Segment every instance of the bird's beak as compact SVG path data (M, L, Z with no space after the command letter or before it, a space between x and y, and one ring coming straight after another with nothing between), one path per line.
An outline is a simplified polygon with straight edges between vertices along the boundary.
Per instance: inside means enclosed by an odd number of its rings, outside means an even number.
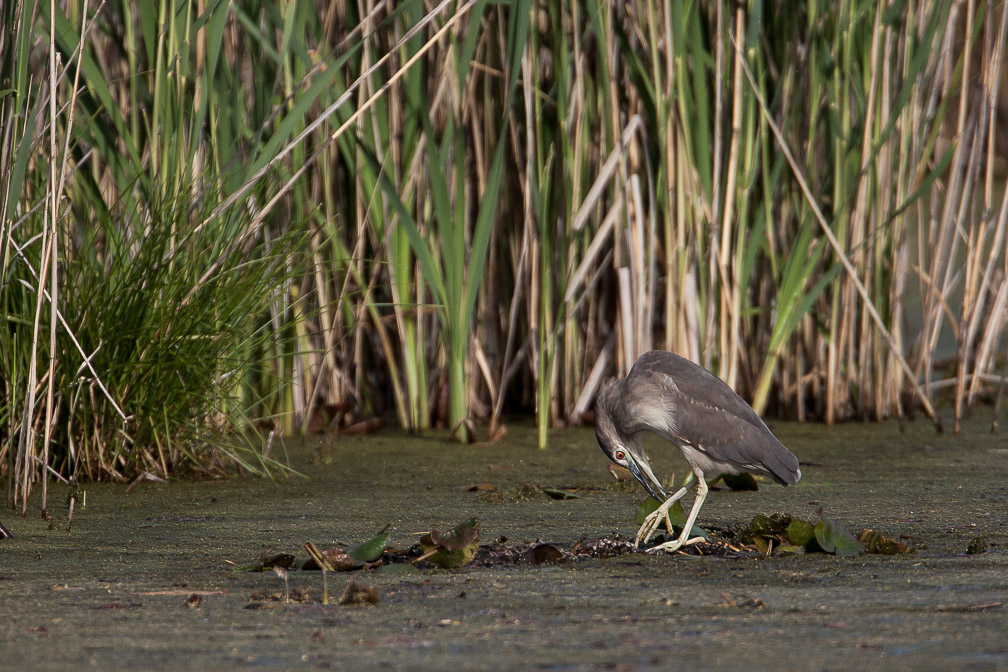
M638 456L628 453L628 467L631 473L643 486L652 496L660 502L664 502L668 497L649 465L647 458L642 455Z

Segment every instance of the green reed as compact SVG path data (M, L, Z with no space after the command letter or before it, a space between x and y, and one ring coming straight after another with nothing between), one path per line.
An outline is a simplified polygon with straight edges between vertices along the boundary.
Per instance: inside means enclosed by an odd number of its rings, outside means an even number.
M507 414L535 414L540 448L556 425L582 422L602 379L625 373L640 353L655 346L677 351L713 369L763 412L801 419L878 418L933 406L949 388L954 418L1002 384L1008 253L998 117L1006 24L999 8L942 2L806 3L786 12L773 3L628 2L509 3L364 0L329 4L113 2L101 10L72 1L50 18L46 1L6 4L0 55L0 172L4 220L0 295L8 317L0 348L6 373L0 413L8 492L25 498L42 461L63 473L127 479L144 470L167 473L208 459L198 447L207 427L305 430L334 408L342 422L382 414L417 432L441 422L459 439L495 438ZM51 60L29 48L52 38ZM74 454L45 451L66 437Z

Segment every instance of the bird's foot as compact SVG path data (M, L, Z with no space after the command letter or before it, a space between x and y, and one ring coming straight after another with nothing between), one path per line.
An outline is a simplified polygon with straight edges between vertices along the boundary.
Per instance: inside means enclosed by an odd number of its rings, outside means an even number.
M642 543L646 544L657 531L662 522L666 522L667 530L671 532L672 528L671 522L668 516L668 512L675 500L670 499L653 512L647 516L639 529L635 539L635 548L638 548Z
M666 542L646 550L646 553L651 554L661 551L667 551L669 552L677 550L685 546L691 545L702 541L706 541L706 539L702 537L696 537L688 539L684 539L681 537L673 541Z

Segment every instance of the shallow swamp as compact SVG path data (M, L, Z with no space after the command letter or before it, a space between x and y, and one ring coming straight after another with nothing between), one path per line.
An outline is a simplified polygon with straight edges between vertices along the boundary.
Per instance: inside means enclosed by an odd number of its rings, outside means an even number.
M633 482L615 481L590 429L556 430L549 451L537 451L532 426L511 424L507 438L495 444L454 445L437 435L415 437L394 429L318 442L318 436L272 449L302 475L136 485L90 485L67 533L64 486L51 487L52 525L39 521L37 500L25 519L5 509L1 518L15 537L0 541L0 649L3 669L547 669L1008 669L1008 440L990 433L990 409L980 407L960 435L937 434L927 421L844 424L833 426L774 423L771 428L802 462L803 479L787 489L762 480L758 491L711 490L697 523L718 539L760 514L786 513L814 521L819 510L854 533L869 527L915 548L913 554L842 557L820 553L767 557L751 552L712 555L627 553L542 564L518 562L446 569L387 562L351 572L328 573L330 604L323 606L321 572L293 570L287 578L292 601L284 602L284 581L272 572L241 572L269 548L306 560L305 541L323 548L364 542L388 524L392 548L408 549L427 531L447 529L472 516L479 520L480 543L508 547L546 542L563 551L587 541L633 539L635 510L646 494ZM686 462L656 439L647 443L656 474L685 474ZM337 601L351 578L377 595L377 604L343 605ZM576 498L552 499L542 488L570 491Z

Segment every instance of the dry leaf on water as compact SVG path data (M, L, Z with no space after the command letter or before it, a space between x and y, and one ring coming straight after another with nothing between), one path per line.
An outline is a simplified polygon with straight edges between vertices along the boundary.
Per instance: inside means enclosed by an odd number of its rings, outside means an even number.
M372 586L357 583L352 577L338 601L340 605L349 605L376 604L380 601L377 589Z

